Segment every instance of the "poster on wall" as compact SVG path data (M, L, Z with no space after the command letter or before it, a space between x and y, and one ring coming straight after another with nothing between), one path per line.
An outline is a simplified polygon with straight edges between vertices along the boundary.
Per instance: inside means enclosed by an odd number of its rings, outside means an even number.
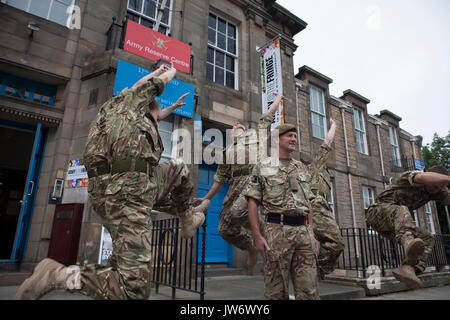
M78 158L77 159L73 159L69 161L69 165L65 182L65 188L68 189L83 187L88 187L88 178L87 171L83 163L82 159Z
M276 38L263 47L259 49L260 54L261 74L262 102L262 114L266 113L269 107L275 98L274 93L283 93L281 60L280 39ZM275 120L271 127L273 129L284 122L284 118L283 99L275 115Z
M113 250L112 239L109 232L108 231L103 225L102 227L102 231L101 238L99 255L98 264L103 265L105 266L110 258L112 254Z
M190 73L190 65L191 47L187 44L146 27L128 19L124 45L124 50L154 61L161 59L172 63L174 68L186 73Z
M184 117L193 118L194 103L195 87L192 85L176 79L172 79L165 87L163 94L156 98L162 109L169 107L176 102L179 97L186 93L191 93L182 101L187 104L174 110L173 113ZM113 93L116 97L125 88L130 88L140 79L153 71L119 59L118 64Z

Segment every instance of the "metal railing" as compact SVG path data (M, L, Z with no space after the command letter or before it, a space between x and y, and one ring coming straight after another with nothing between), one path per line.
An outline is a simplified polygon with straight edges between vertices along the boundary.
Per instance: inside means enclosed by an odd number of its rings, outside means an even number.
M358 277L366 278L366 272L370 266L377 266L381 271L382 276L386 276L386 270L394 269L401 266L405 256L403 248L401 245L389 240L372 230L368 230L364 228L342 228L341 232L345 245L344 251L341 255L338 261L337 269L356 271ZM435 244L432 251L427 260L427 267L435 267L437 271L448 264L444 243L445 238L441 235L434 235L435 240Z
M416 170L415 161L414 162L414 157L410 156L403 155L398 159L396 159L390 160L391 170L391 172L399 172L397 173L408 171Z
M175 299L176 289L197 293L200 295L200 300L204 300L205 252L205 242L206 226L205 224L197 230L195 236L190 239L183 239L180 234L179 219L177 218L153 221L152 239L153 267L153 281L155 285L155 291L158 295L160 285L168 286L172 288L172 299Z

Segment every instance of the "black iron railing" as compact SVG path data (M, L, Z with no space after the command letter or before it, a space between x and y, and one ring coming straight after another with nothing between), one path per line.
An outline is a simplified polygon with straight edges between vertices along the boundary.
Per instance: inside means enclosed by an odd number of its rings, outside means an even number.
M358 277L361 276L366 279L366 272L371 266L375 266L380 269L382 276L386 276L386 270L394 269L400 267L404 259L404 251L401 245L387 239L374 231L363 228L342 228L341 232L345 245L344 251L341 255L338 261L337 269L341 269L354 271L358 271ZM427 260L427 266L434 267L439 270L448 264L445 247L446 239L441 235L434 235L435 239L435 244L432 251Z
M410 156L403 155L399 158L401 159L396 159L390 160L391 170L391 172L402 172L416 170L415 161L414 162L414 157Z
M172 288L172 299L175 299L176 289L197 293L200 295L200 300L204 300L205 250L205 244L206 224L198 229L195 236L190 239L183 239L180 234L179 229L179 219L177 218L153 221L152 239L153 265L153 281L155 285L155 291L158 295L160 285L168 286Z

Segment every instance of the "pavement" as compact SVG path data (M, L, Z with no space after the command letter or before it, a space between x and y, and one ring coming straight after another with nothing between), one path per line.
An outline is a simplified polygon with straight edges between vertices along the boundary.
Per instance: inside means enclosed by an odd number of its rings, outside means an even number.
M415 290L411 290L371 297L367 297L363 288L355 286L338 284L324 281L319 281L319 293L322 300L450 300L450 285ZM264 300L263 294L264 290L263 276L259 275L252 276L244 275L232 275L226 276L209 277L205 278L205 300ZM55 290L42 297L42 300L91 300L90 298L77 293L71 293L61 290ZM150 300L172 300L172 288L160 285L157 295L155 288L152 288ZM0 286L0 300L12 300L19 286L15 285L9 285L5 286ZM175 295L175 300L199 300L201 296L197 293L190 292L177 289ZM291 285L290 292L290 298L293 299L293 291Z

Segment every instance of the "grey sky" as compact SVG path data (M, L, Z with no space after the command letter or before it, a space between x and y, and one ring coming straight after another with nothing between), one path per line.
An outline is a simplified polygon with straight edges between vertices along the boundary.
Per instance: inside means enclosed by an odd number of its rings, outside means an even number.
M450 1L443 0L277 0L278 3L308 23L307 27L294 38L298 47L294 57L295 74L300 66L307 65L333 79L330 89L332 96L341 97L344 90L351 89L371 100L367 110L371 114L379 114L380 110L387 109L401 117L400 127L412 134L424 136L423 145L430 143L435 132L442 136L446 135L450 128Z

